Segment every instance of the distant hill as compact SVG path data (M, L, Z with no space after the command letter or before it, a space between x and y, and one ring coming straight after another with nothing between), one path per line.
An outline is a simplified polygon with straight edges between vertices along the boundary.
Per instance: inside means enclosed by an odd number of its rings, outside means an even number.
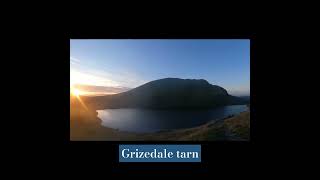
M120 108L144 108L165 109L169 109L208 108L226 105L245 104L249 101L242 98L229 95L225 89L216 85L212 85L205 80L201 79L188 79L166 78L149 82L136 88L118 94L95 97L83 97L84 102L95 109Z
M238 97L249 101L250 100L250 96L240 96Z

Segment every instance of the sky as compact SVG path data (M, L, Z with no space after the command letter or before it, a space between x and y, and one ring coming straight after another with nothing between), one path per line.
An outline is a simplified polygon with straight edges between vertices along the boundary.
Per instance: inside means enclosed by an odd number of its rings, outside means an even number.
M70 84L77 84L112 87L123 88L134 88L150 81L169 77L187 79L205 79L210 83L225 88L229 94L236 95L250 95L250 40L242 39L234 39L217 40L205 39L201 40L197 39L187 40L181 39L173 40L154 39L138 40L132 39L102 40L72 39L70 42Z

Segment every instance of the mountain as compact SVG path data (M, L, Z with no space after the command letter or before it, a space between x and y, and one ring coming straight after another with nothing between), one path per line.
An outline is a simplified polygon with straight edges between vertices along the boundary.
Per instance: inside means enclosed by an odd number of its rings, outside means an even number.
M188 79L166 78L149 82L136 88L118 94L95 97L82 97L84 102L95 109L120 108L141 108L164 109L177 109L200 108L210 108L218 106L240 104L245 104L247 101L241 98L229 95L225 89L216 85L212 85L205 80L201 79Z

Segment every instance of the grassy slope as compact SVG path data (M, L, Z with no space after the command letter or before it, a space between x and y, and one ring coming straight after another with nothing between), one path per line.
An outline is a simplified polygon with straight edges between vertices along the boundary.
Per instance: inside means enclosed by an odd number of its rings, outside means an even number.
M162 140L185 141L205 141L228 140L249 140L250 134L250 112L243 112L237 116L223 120L215 122L210 122L206 124L193 128L178 130L167 132L163 132L152 134L146 135L146 139L151 140Z

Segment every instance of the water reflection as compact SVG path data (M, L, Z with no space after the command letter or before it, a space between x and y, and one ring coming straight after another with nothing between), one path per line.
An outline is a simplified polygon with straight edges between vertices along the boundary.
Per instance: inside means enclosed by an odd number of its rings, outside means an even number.
M186 111L170 110L156 110L134 109L114 109L98 110L98 116L102 121L103 126L109 127L125 131L136 132L153 132L163 130L177 129L184 128L188 128L200 125L212 120L221 119L231 115L234 115L247 110L247 105L235 105L233 106L227 106L209 110L190 110Z

